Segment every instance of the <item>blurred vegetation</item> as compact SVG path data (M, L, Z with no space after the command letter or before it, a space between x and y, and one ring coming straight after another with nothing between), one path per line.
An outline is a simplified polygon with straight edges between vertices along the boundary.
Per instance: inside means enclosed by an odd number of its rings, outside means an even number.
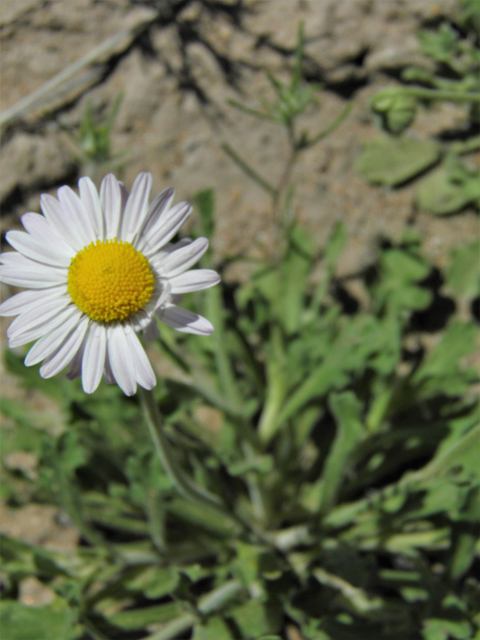
M93 107L91 101L87 101L78 131L66 130L73 142L77 151L77 161L82 170L82 174L93 178L95 173L101 170L105 172L112 171L121 171L123 167L121 163L123 155L113 154L112 150L111 135L119 113L123 99L123 93L120 92L110 107L109 111L102 119Z
M263 265L247 284L204 291L191 305L214 322L215 334L202 340L165 329L155 349L172 363L172 374L160 378L155 393L174 452L197 484L222 497L230 509L226 512L192 503L179 496L154 455L140 416L138 398L126 398L117 388L104 385L92 396L85 396L79 385L62 379L42 380L34 368L25 368L19 356L8 352L7 365L27 386L52 396L67 417L65 431L56 437L36 429L34 417L24 403L5 398L1 410L21 428L2 428L3 457L17 450L29 450L37 459L38 482L9 467L4 472L4 498L17 506L23 495L36 502L59 504L85 542L68 554L48 551L2 536L4 598L0 608L2 631L9 640L32 638L175 638L192 628L194 638L258 638L265 634L280 634L288 623L298 628L303 638L340 640L353 638L446 640L473 638L479 629L478 530L480 491L478 473L479 427L476 371L459 365L473 351L477 329L474 322L437 318L438 302L429 284L434 271L412 230L398 246L384 246L363 279L366 296L362 309L352 309L333 275L346 235L340 224L319 257L302 228L291 228L280 265ZM449 296L469 299L478 294L478 274L473 271L467 283L460 275L471 248L458 248L443 275ZM33 574L55 594L49 608L30 608L16 599L23 579ZM413 338L420 323L448 324L428 352ZM213 193L209 190L197 195L201 234L213 229ZM322 280L313 285L310 274L321 259Z
M452 214L468 206L480 207L480 169L473 154L480 152L480 0L460 0L456 22L445 21L438 27L423 30L418 35L420 48L425 57L425 66L408 67L402 73L402 85L383 90L372 99L371 108L386 133L367 144L357 160L357 169L369 182L390 187L399 186L416 178L419 182L416 195L416 204L420 209L436 215ZM425 140L401 135L413 124L420 106L428 107L437 102L455 102L464 106L465 122L443 140Z
M355 277L358 297L351 295L349 280L335 276L346 241L346 227L339 223L321 251L289 214L293 187L262 185L271 198L281 240L276 256L258 263L247 283L220 286L188 296L184 301L215 324L211 338L188 336L162 326L161 338L149 348L152 358L170 363L153 391L174 456L198 487L222 498L217 508L182 498L156 457L141 415L140 397L125 397L117 387L101 384L95 395L85 396L78 381L40 378L36 367L26 369L18 353L7 352L6 365L25 387L51 397L65 419L60 434L38 428L36 417L22 401L4 397L2 404L3 499L12 509L30 503L60 506L62 517L78 530L82 542L69 552L53 551L2 534L0 627L7 640L162 640L186 638L197 640L363 640L466 640L480 637L479 525L480 515L478 372L472 368L472 356L478 347L475 306L480 296L477 243L456 247L441 270L427 258L414 227L407 227L399 244L380 243L369 267ZM261 112L235 105L259 117L277 118L293 145L286 172L305 144L315 144L341 122L316 135L296 131L296 118L314 94L301 83L300 66L303 38L300 28L297 61L291 86L271 78L278 99ZM215 237L214 191L206 190L196 194L197 226L192 235ZM413 153L408 146L417 142L396 133L381 144L396 145L398 152L429 166L443 158L434 144ZM23 583L34 575L52 599L49 605L28 606L21 597ZM108 122L104 139L87 117L83 137L101 138L91 148L108 150ZM265 180L230 148L225 150L260 186ZM478 28L472 2L464 2L463 29ZM28 472L13 461L17 452L29 452L37 464ZM232 255L217 265L206 255L202 266L222 271L242 258Z
M268 120L279 125L287 139L289 149L276 185L271 184L263 177L227 143L222 144L222 148L241 170L271 197L273 217L280 231L292 222L292 204L295 192L295 186L292 180L292 172L301 152L314 146L327 137L337 129L348 116L353 107L353 103L348 104L334 121L321 131L313 134L304 129L299 130L298 118L310 107L319 105L314 95L320 87L313 84L307 84L303 78L304 47L305 43L304 24L300 21L293 69L289 82L283 82L271 73L265 73L274 93L274 100L269 100L263 96L259 97L263 109L252 108L234 100L228 101L232 106L258 120Z

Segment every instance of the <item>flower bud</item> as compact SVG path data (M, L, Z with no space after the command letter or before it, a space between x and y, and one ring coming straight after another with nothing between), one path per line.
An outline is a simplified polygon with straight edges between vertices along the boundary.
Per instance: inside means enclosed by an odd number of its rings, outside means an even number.
M396 93L385 94L385 93L372 101L372 110L380 115L383 128L389 132L395 134L400 134L414 121L416 113L416 101L413 97Z

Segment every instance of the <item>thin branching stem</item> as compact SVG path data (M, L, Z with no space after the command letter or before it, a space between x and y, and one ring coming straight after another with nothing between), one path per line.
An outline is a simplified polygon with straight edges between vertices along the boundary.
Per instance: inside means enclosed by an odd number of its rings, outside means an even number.
M170 478L181 495L195 502L200 502L212 507L222 509L223 505L222 500L218 497L195 486L187 477L179 466L170 447L170 444L164 430L160 414L153 393L142 388L140 393L145 419L157 454L165 471Z

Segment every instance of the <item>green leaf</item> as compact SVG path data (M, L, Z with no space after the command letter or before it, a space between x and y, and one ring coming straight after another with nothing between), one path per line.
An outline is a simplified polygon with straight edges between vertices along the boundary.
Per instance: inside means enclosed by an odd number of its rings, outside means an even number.
M232 562L232 569L235 576L247 587L251 587L252 584L256 582L258 578L260 558L264 551L263 547L245 543L239 540L236 545L237 558Z
M355 164L356 168L367 181L371 183L394 187L406 182L431 166L437 161L440 155L440 146L432 140L422 140L402 137L398 138L387 136L379 136L365 145Z
M451 435L444 439L439 447L433 460L420 471L416 474L422 475L427 479L439 476L448 472L453 468L457 474L470 481L478 472L478 451L480 444L480 424L476 425L462 433L452 429Z
M228 470L231 475L235 476L239 476L249 472L250 471L255 471L261 474L266 474L272 471L274 464L273 456L261 455L248 459L238 460L228 465Z
M452 162L447 159L443 164L431 172L420 182L415 199L416 204L420 209L436 215L448 215L460 210L470 204L478 203L480 198L480 171L468 172L458 160L456 165L452 166Z
M241 638L256 638L262 635L267 634L276 633L279 629L280 621L282 614L277 603L262 602L251 599L244 603L229 610L229 617L232 617L241 632Z
M426 56L430 57L439 62L448 64L452 59L458 48L458 32L449 24L445 22L436 30L421 30L418 34L418 38L422 51Z
M193 640L235 640L228 626L222 618L218 617L209 617L208 619L195 626Z
M347 240L347 225L342 221L336 224L333 229L324 250L324 257L325 261L328 266L334 266L338 261L345 247Z
M423 310L431 303L432 295L430 291L416 283L426 278L430 271L430 265L421 257L407 248L394 247L383 252L380 257L381 279L373 288L373 293L377 309L381 309L386 305L396 314L403 309L414 310Z
M458 580L466 573L471 566L475 558L475 550L478 539L477 531L478 527L478 522L476 527L471 527L469 531L460 531L454 538L452 546L452 555L450 563L450 574L453 580ZM479 505L477 504L477 510ZM476 515L478 517L478 511Z
M422 364L414 374L411 381L413 385L421 383L425 386L433 386L446 392L451 392L451 389L446 388L442 389L442 381L451 376L459 378L459 360L464 356L472 352L475 339L477 335L477 328L473 323L453 322L448 328L439 344L431 350Z
M173 593L179 583L180 578L177 569L173 566L162 567L154 566L150 566L141 570L137 575L126 581L125 587L131 591L141 591L149 598L153 599L160 598L166 595Z
M141 629L149 625L163 623L167 622L182 613L183 609L180 603L176 602L171 602L165 604L129 610L119 611L108 617L109 622L122 629L129 630Z
M480 245L478 240L469 244L461 245L457 247L452 251L450 264L447 269L447 281L451 289L458 295L471 299L480 294Z
M52 397L62 406L66 400L71 399L74 391L75 383L61 376L55 376L55 378L43 379L39 374L37 367L26 367L24 364L24 358L18 355L11 350L7 349L5 353L5 362L8 370L19 377L23 386L28 389L35 389Z
M288 396L278 418L279 425L290 419L308 403L324 395L330 390L340 389L349 381L351 373L362 370L385 346L379 335L385 338L390 335L390 329L386 324L381 329L375 318L369 315L360 315L351 320L344 317L338 323L338 335L329 335L326 330L319 335L316 342L323 345L325 339L328 348L322 359L302 381L300 385Z
M459 621L437 618L430 618L424 622L423 637L427 640L448 640L452 639L457 640L470 640L472 637L472 626L468 621L464 620Z
M295 333L299 328L302 314L305 304L305 294L307 279L312 266L312 262L310 257L307 253L308 249L312 250L311 241L299 226L298 227L292 231L290 241L290 246L282 266L283 275L281 285L282 290L278 298L282 305L282 310L278 317L281 319L287 334Z
M427 276L430 270L429 266L423 259L400 248L393 248L384 252L381 257L381 263L386 277L391 278L396 276L396 279L399 284L418 282Z
M49 607L43 607L39 608L27 606L15 601L3 600L0 604L0 627L2 637L6 640L72 640L80 637L81 633L77 625L77 616L75 612L67 607L63 600L59 598Z
M361 418L362 404L351 391L331 395L329 405L337 423L337 431L334 442L326 460L321 481L322 493L319 511L325 515L335 505L342 482L349 467L348 461L358 444L365 436L365 430Z

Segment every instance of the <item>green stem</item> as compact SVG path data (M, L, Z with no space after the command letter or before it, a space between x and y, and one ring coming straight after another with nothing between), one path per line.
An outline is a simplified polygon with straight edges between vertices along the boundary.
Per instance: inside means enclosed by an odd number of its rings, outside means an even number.
M269 443L276 433L280 425L277 420L278 415L283 404L285 396L285 391L284 368L282 363L274 360L267 363L268 381L268 389L266 401L260 418L258 431L261 442L265 445Z
M257 471L251 471L245 474L245 480L247 485L250 498L253 507L253 511L257 519L264 524L268 522L269 513L266 500L263 489L261 479ZM245 439L242 444L243 452L247 461L250 461L255 458L255 452L250 442Z
M337 118L327 127L313 138L302 143L303 141L297 142L297 147L299 151L313 146L326 137L327 137L337 129L348 116L354 107L354 103L348 103Z
M247 107L240 103L230 98L227 102L232 106L242 111L247 114L261 119L265 119L273 122L274 118L267 113L254 109Z
M276 197L277 190L274 188L265 180L249 165L226 143L223 143L221 146L225 152L244 172L260 186L272 196Z
M392 89L388 89L380 95L398 94L415 97L420 99L429 100L442 100L460 102L469 102L480 103L480 92L475 92L448 90L431 89L419 87L412 87L409 86ZM378 94L374 99L378 100Z
M163 429L161 418L153 393L144 389L140 388L140 395L147 424L157 454L165 471L173 482L180 494L189 499L196 502L201 502L211 507L223 509L223 503L220 498L210 493L197 488L184 474L178 465L171 450L168 439Z
M285 398L285 360L283 342L281 332L279 327L276 324L272 329L272 345L273 353L269 354L267 361L267 374L268 378L267 391L267 396L259 422L258 432L260 439L263 444L267 444L274 436L280 426L277 419Z
M449 151L461 155L471 153L480 150L480 136L476 136L464 141L451 143L449 147Z

